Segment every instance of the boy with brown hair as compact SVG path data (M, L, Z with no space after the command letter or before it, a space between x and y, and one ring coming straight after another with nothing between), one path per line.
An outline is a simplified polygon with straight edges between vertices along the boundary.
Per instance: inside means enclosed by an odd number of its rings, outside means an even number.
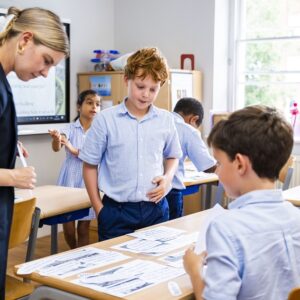
M98 216L98 228L99 240L104 240L132 232L138 229L169 220L169 210L167 201L164 197L170 189L172 180L178 165L178 160L182 154L178 137L172 116L169 112L153 106L155 100L161 87L168 78L168 69L166 61L156 48L142 48L129 57L125 69L124 79L128 90L128 96L120 105L104 110L96 117L86 138L85 145L78 157L84 161L83 174L87 190L92 204ZM104 195L102 201L99 195L99 190L103 191Z
M293 145L293 132L291 127L274 109L264 106L251 106L237 111L230 115L229 120L223 120L216 124L209 135L208 144L213 148L213 154L217 161L217 167L216 172L225 189L228 196L236 199L229 204L229 210L210 223L206 236L207 253L196 255L192 249L187 250L184 259L184 266L191 279L196 299L254 299L258 300L273 299L287 299L289 291L300 284L300 217L300 213L298 209L283 199L282 190L275 190L275 182L281 170L291 153ZM204 276L201 270L205 260L208 266Z

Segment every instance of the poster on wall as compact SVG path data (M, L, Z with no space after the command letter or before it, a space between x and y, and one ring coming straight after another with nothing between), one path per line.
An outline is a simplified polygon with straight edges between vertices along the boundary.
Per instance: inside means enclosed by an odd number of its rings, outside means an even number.
M91 76L89 77L90 85L91 89L92 89L97 92L98 95L101 96L111 96L111 86L112 76Z

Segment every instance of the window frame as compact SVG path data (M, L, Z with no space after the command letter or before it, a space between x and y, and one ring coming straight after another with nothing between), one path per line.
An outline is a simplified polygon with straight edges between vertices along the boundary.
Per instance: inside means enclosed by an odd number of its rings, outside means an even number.
M246 0L229 0L229 41L228 78L228 95L231 100L228 104L229 111L233 111L240 108L244 107L245 103L238 97L239 89L239 85L242 84L246 87L246 82L244 83L240 82L239 77L241 65L242 58L240 56L240 52L241 42L245 45L249 42L279 41L280 40L293 40L297 39L300 40L300 36L295 35L293 36L272 36L260 38L242 38L243 32L243 28L245 28L245 24L243 18L244 5ZM291 71L283 69L273 71L271 70L262 72L261 74L277 74L286 73L284 74L293 73L300 73L300 70L295 71ZM259 74L254 71L253 74ZM300 100L300 96L298 99Z

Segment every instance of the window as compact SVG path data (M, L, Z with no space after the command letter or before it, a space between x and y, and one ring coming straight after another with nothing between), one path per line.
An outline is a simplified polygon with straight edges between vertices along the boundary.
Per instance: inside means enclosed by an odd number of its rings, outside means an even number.
M233 56L234 68L233 81L233 93L234 105L233 109L237 109L249 105L259 103L274 106L281 110L286 116L290 116L290 109L296 101L300 112L300 0L235 0L234 10L234 33Z

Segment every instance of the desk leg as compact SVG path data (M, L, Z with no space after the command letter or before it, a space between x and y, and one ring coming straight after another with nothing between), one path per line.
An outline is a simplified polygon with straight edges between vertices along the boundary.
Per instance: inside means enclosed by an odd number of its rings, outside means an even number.
M51 254L56 254L58 250L58 236L57 238L58 230L58 226L57 224L53 224L52 226L51 224Z
M205 202L204 209L209 209L211 206L211 193L212 189L211 191L212 184L211 183L207 183L209 184L206 184L206 193Z
M40 209L36 207L33 216L32 221L32 225L28 243L26 257L26 262L31 261L34 257L34 253L36 245L37 233L39 226L40 218L40 214L41 210Z

